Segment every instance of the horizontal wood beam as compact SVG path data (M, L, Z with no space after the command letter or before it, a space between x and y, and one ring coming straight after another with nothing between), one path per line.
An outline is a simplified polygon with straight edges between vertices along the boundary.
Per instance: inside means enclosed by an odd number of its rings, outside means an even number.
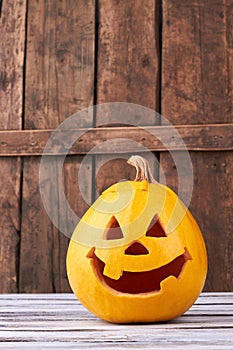
M94 146L93 154L114 153L126 153L142 151L136 143L145 147L145 150L162 152L186 149L190 151L222 151L233 150L233 124L206 124L204 125L177 125L176 129L185 144L185 147L174 132L174 127L168 126L125 127L109 127L85 129L73 129L56 131L52 139L53 139L51 150L48 154L53 154L60 155L64 153L64 150L69 149L68 154L73 155L86 155ZM54 130L5 130L0 132L0 156L39 156L43 154L47 142L52 135ZM72 138L75 141L70 149L66 146ZM122 140L118 140L119 138L135 141L131 145ZM106 148L105 141L111 140ZM155 136L159 134L159 138ZM81 133L82 135L78 138Z

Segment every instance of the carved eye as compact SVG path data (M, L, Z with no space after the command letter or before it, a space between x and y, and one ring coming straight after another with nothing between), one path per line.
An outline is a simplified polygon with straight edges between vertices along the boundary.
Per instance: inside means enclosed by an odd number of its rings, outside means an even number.
M151 222L147 231L146 236L155 237L167 237L167 236L159 220L157 215L155 215Z
M104 233L103 238L103 239L110 240L119 239L123 238L123 233L117 220L114 215L110 220Z

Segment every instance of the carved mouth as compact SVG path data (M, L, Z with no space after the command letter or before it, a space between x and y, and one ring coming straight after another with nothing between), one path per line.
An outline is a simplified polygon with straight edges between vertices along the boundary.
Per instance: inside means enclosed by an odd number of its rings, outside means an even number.
M147 271L137 272L133 272L123 271L121 277L117 280L112 279L104 275L103 272L105 265L105 263L98 258L95 254L95 249L89 252L88 256L91 260L93 269L102 283L106 285L116 291L123 293L127 293L134 294L143 293L158 292L161 288L161 282L169 276L173 276L178 279L180 276L187 261L192 259L186 247L183 254L177 257L169 263L156 269L151 270Z

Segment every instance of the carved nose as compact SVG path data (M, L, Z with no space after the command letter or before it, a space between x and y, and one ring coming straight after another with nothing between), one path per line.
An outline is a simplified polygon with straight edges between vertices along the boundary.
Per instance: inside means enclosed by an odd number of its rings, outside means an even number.
M149 252L146 247L145 247L139 242L135 242L133 243L125 250L125 254L128 255L144 255L149 254Z

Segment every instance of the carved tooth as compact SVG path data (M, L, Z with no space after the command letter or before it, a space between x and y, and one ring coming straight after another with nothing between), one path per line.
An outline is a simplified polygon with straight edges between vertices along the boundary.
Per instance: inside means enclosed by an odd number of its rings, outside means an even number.
M112 279L117 280L120 278L123 273L122 268L121 270L121 266L118 266L118 264L113 265L109 264L106 264L104 268L103 274L108 277Z
M94 247L92 248L91 249L87 254L86 257L92 259L95 257L95 248Z
M184 255L185 261L190 260L192 260L192 258L189 252L185 246L185 250Z

